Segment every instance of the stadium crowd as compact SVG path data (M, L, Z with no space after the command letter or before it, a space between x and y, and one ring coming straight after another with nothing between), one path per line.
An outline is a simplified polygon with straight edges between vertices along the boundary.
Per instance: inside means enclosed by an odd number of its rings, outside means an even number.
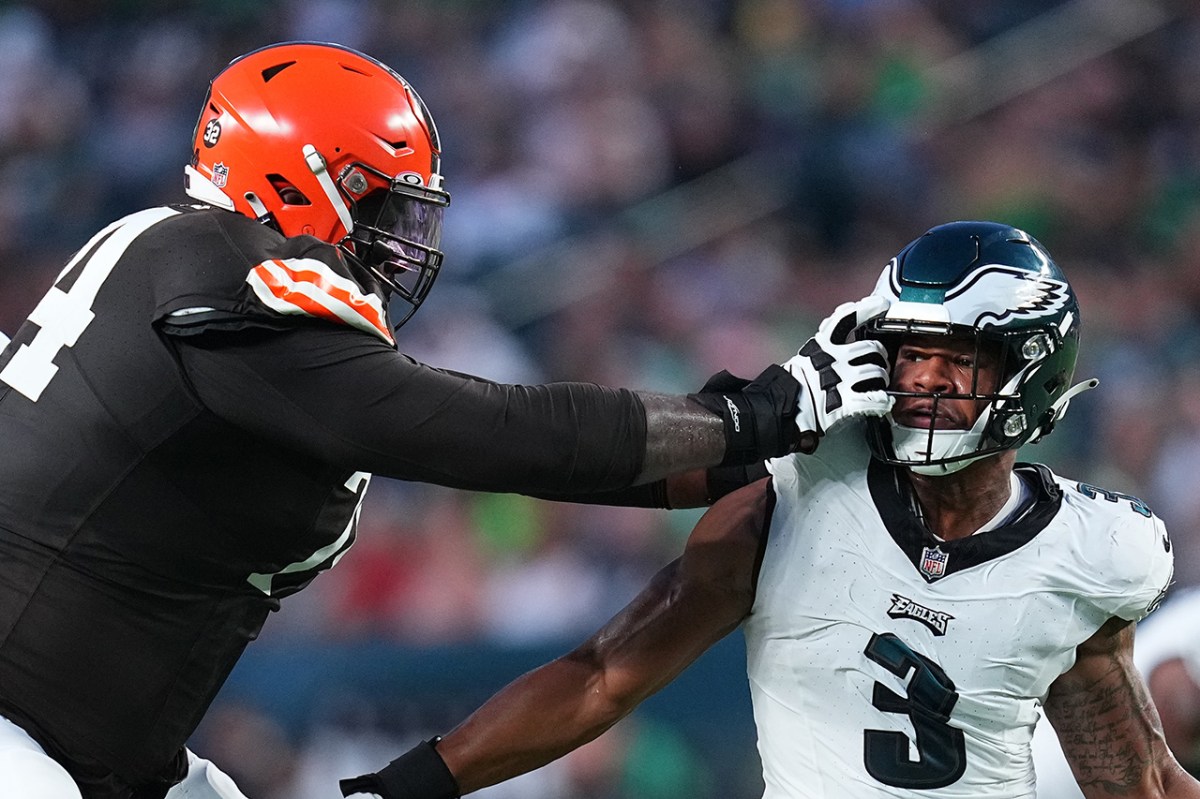
M1173 531L1179 587L1200 584L1200 185L1200 10L1162 2L1146 31L1040 75L1030 55L1050 46L1029 34L1048 13L1103 13L1111 4L1021 0L424 0L287 0L173 4L41 0L0 6L0 330L12 334L70 254L91 232L127 212L161 202L183 202L182 176L201 85L232 56L269 42L296 39L337 41L376 56L410 79L428 103L441 132L450 205L443 244L447 262L425 309L401 330L400 349L422 361L515 383L574 378L672 392L695 390L720 367L747 376L788 357L836 303L865 294L887 257L926 228L947 219L996 218L1029 230L1053 251L1081 296L1085 343L1077 376L1101 378L1052 438L1022 454L1064 474L1137 494ZM379 481L368 495L357 544L338 566L284 606L258 645L292 647L375 641L416 648L464 644L502 648L572 643L609 616L678 548L697 514L569 505ZM207 747L253 799L330 796L331 774L353 772L346 759L380 763L396 745L323 727L297 737L254 707L229 703L202 729ZM621 727L562 766L492 796L660 797L721 795L687 768L665 776L662 762L688 763L687 741L658 730L663 760L640 779ZM709 762L742 780L754 768ZM1011 58L986 57L1002 41Z

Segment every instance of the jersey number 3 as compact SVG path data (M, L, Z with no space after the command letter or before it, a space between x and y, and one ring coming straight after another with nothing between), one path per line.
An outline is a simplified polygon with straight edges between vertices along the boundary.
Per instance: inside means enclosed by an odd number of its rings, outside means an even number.
M874 683L872 704L882 712L908 715L915 731L916 760L910 757L910 740L904 733L869 729L864 732L864 761L868 773L881 783L907 789L936 789L952 784L963 775L966 765L964 732L949 725L950 714L959 697L954 684L937 664L913 650L893 633L874 634L864 652L867 657L901 679L912 675L907 684L907 697L902 697L878 682Z

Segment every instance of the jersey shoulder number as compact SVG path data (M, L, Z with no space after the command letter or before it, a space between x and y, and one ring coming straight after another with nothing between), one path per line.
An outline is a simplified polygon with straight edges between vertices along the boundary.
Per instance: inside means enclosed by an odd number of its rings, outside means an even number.
M1083 588L1106 613L1137 622L1157 607L1171 581L1173 573L1173 550L1164 523L1152 511L1146 503L1134 496L1105 489L1085 482L1068 483L1062 485L1068 491L1074 488L1077 524L1085 529L1078 530L1078 551L1086 562L1086 567L1075 571L1090 583Z
M72 347L96 317L92 308L101 287L124 252L137 237L157 223L179 213L171 208L159 207L139 212L117 221L101 231L69 261L54 283L27 318L40 328L29 342L21 344L0 372L0 380L35 403L59 371L53 360L62 349Z

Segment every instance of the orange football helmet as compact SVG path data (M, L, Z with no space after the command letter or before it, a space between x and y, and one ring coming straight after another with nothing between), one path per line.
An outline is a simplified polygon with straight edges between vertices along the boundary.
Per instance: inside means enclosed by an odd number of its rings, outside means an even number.
M401 76L375 59L339 45L311 42L292 42L267 46L235 59L213 79L196 126L191 164L185 168L187 193L197 200L254 218L287 236L310 235L337 246L372 272L408 307L392 319L397 327L410 317L427 295L443 259L440 245L443 212L449 201L440 171L440 145L435 125L420 97Z

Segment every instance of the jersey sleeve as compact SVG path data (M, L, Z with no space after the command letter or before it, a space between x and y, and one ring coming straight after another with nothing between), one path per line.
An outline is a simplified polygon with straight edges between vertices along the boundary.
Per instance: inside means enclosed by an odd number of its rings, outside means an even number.
M1161 519L1152 514L1146 517L1126 509L1112 518L1109 528L1103 532L1105 539L1104 556L1093 571L1093 579L1098 581L1091 594L1093 603L1108 615L1136 622L1141 620L1156 608L1164 596L1173 576L1173 555L1165 527Z
M583 383L561 383L532 386L508 385L430 367L401 354L378 339L344 326L324 325L312 320L288 330L220 332L174 339L181 363L200 401L215 415L238 427L348 469L462 488L547 495L574 495L622 489L630 486L642 468L646 437L645 411L634 392Z
M275 231L242 216L215 209L185 209L163 227L139 256L152 273L156 295L152 322L173 336L200 335L207 331L255 328L286 329L296 322L317 320L363 332L394 346L394 339L387 318L384 296L375 278L362 267L347 262L334 247L311 237L284 238Z

